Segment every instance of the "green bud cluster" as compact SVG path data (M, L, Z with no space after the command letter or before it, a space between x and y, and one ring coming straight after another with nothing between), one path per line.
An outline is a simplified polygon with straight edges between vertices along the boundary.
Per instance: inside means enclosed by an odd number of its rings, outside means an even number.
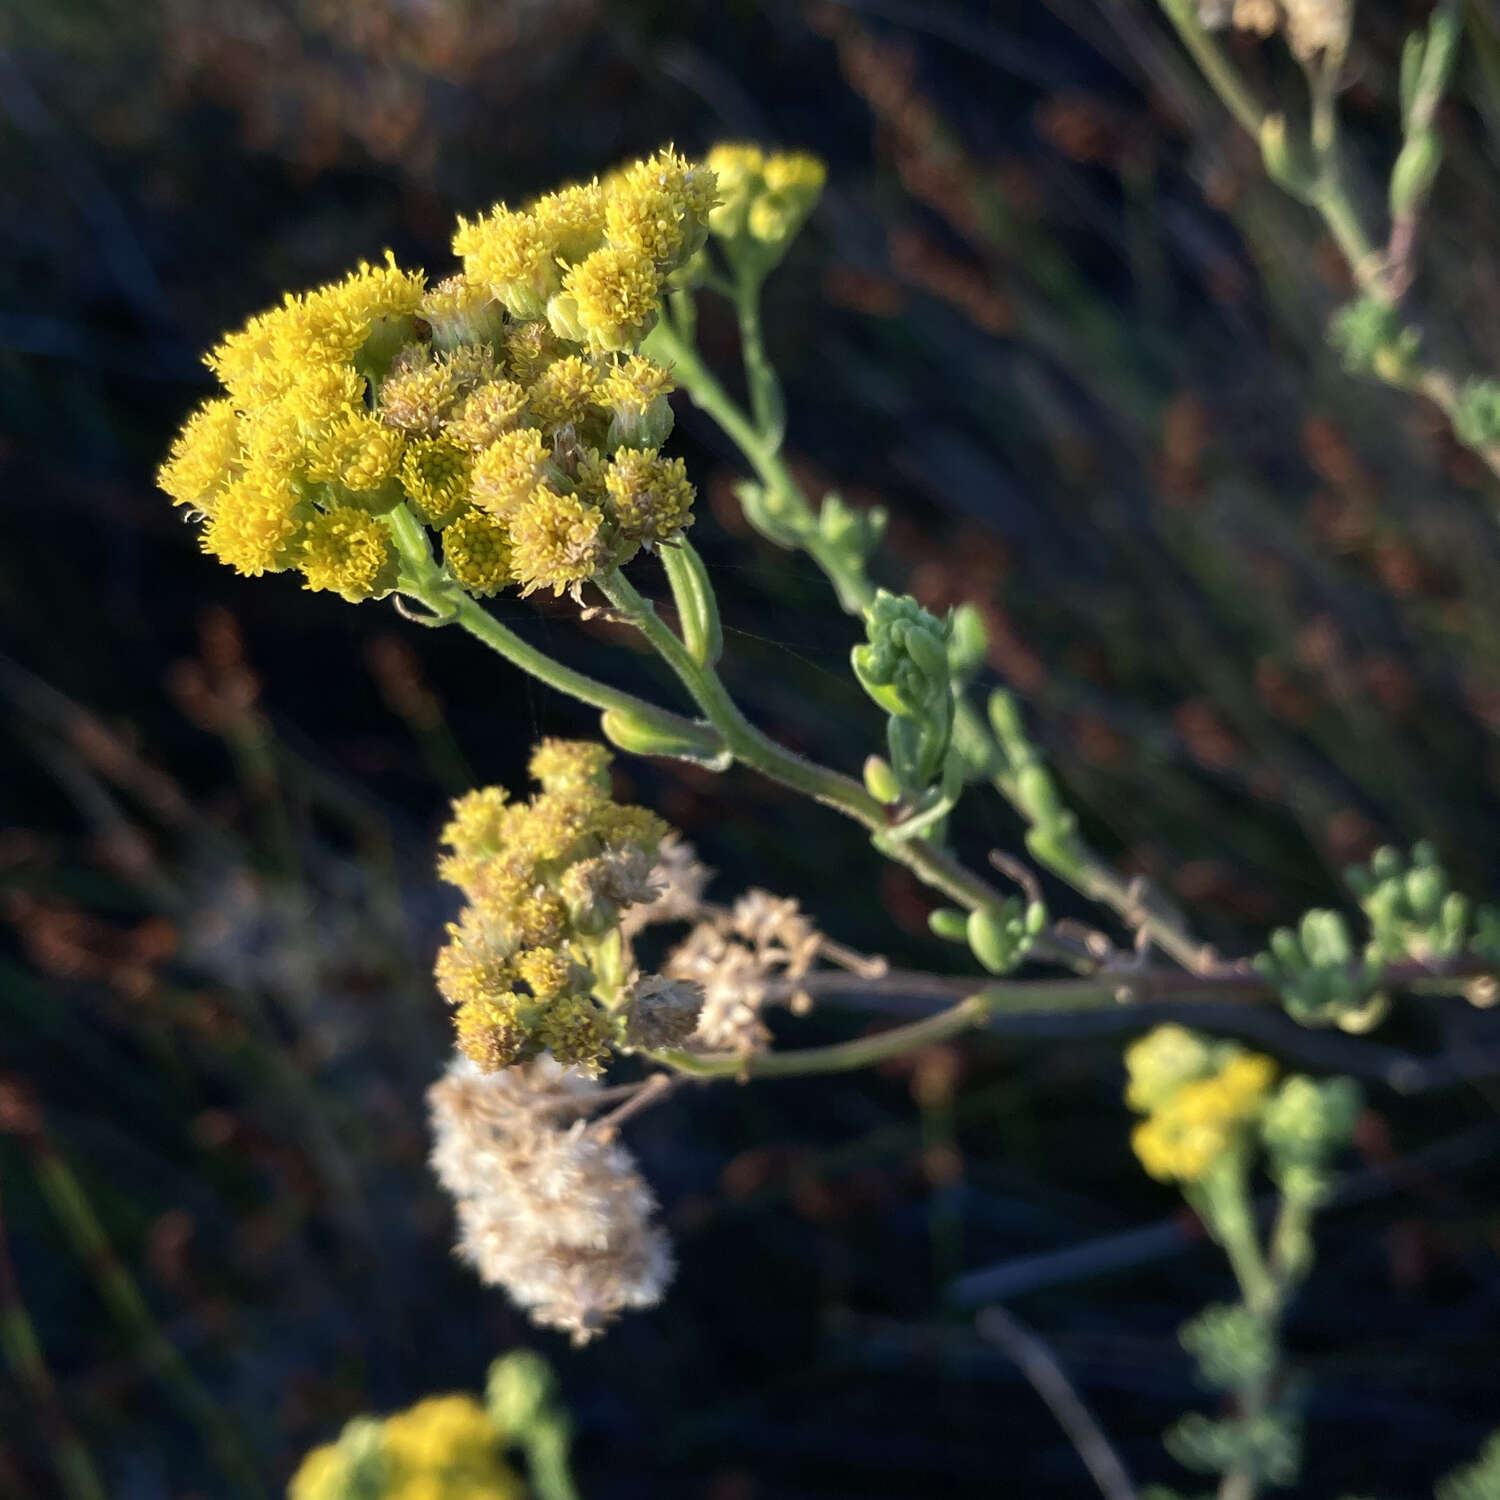
M1024 960L1048 925L1048 913L1042 901L1011 897L997 904L979 908L966 913L955 908L939 908L929 915L929 925L935 934L949 941L965 943L984 967L995 975L1013 972Z
M1476 377L1468 380L1461 389L1453 418L1454 431L1459 440L1469 447L1477 449L1500 440L1500 382L1490 377Z
M1451 887L1433 846L1424 840L1413 847L1409 861L1389 845L1376 851L1368 866L1354 866L1345 871L1345 879L1357 897L1372 929L1367 953L1374 962L1427 961L1454 959L1464 951L1469 933L1471 902Z
M1213 1419L1196 1412L1188 1414L1168 1431L1164 1441L1169 1452L1180 1464L1203 1473L1245 1473L1260 1483L1284 1487L1296 1482L1301 1460L1301 1429L1296 1407L1285 1399L1276 1406L1249 1420L1235 1418Z
M904 791L915 795L936 782L942 774L951 738L954 713L954 690L948 656L952 619L941 621L910 598L880 590L865 614L868 642L852 648L854 674L870 697L889 715L887 736L891 768Z
M1254 1385L1269 1376L1276 1366L1278 1354L1274 1337L1268 1324L1242 1303L1208 1305L1179 1329L1179 1340L1184 1350L1195 1359L1200 1377L1208 1386L1216 1390L1233 1391Z
M1382 975L1379 964L1357 956L1346 919L1336 911L1315 909L1305 913L1297 930L1282 927L1271 934L1268 951L1254 956L1255 970L1278 990L1288 1014L1304 1025L1337 1024L1342 1030L1365 1031L1383 1014L1385 1002L1379 991Z
M1350 1140L1363 1103L1358 1085L1347 1076L1318 1081L1300 1074L1287 1077L1267 1101L1260 1119L1261 1139L1267 1154L1269 1173L1287 1199L1314 1209L1326 1198L1331 1160ZM1299 1243L1283 1245L1283 1255L1310 1265L1313 1251L1309 1236L1304 1232Z
M1376 295L1367 293L1348 303L1335 314L1328 331L1329 342L1340 355L1346 369L1357 374L1373 373L1386 380L1401 383L1408 379L1420 342L1419 332L1405 323L1398 308Z
M541 1354L518 1348L491 1363L486 1382L485 1403L493 1423L513 1442L521 1442L537 1425L554 1419L558 1408L558 1386L550 1364Z

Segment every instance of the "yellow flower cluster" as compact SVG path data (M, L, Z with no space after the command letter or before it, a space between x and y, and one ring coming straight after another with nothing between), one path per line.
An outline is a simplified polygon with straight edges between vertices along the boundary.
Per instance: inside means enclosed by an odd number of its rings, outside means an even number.
M1199 1180L1214 1163L1241 1145L1261 1112L1276 1074L1271 1058L1246 1051L1233 1044L1211 1044L1180 1026L1163 1024L1133 1044L1125 1053L1128 1072L1127 1104L1148 1117L1132 1132L1132 1147L1147 1172L1158 1180L1190 1183Z
M705 163L717 178L718 200L708 219L712 234L727 241L747 238L767 247L781 248L794 237L818 201L826 179L826 165L808 153L766 153L753 144L723 144L711 149Z
M455 1008L459 1047L480 1068L491 1072L549 1050L559 1062L597 1073L623 1033L623 1006L630 998L621 963L620 915L627 907L652 899L651 876L667 826L648 810L611 801L608 751L599 745L549 739L534 750L529 769L542 790L525 803L511 803L502 787L482 788L457 800L442 840L451 852L440 863L440 874L463 890L467 903L438 957L435 972L439 990Z
M444 564L463 589L484 596L509 586L562 593L691 525L694 494L681 462L659 452L672 427L669 374L634 350L656 318L669 279L703 246L716 196L713 172L667 149L598 181L562 189L518 211L501 205L472 223L461 220L453 243L465 270L432 288L390 258L254 317L207 356L226 391L191 415L158 474L162 489L203 520L203 548L246 575L300 568L308 588L332 590L351 600L384 596L397 586L400 562L384 517L400 503L441 535Z
M482 1405L469 1395L457 1394L431 1397L384 1419L358 1418L348 1424L337 1442L310 1450L288 1485L288 1500L347 1500L355 1494L366 1500L524 1500L525 1488L501 1457L501 1437Z

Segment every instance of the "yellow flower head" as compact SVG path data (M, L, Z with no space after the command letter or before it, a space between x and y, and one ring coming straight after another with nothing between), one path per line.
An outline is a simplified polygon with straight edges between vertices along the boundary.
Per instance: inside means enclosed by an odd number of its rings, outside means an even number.
M806 153L774 154L766 160L763 172L764 191L756 195L749 208L746 226L752 238L772 245L785 243L793 237L816 205L826 181L826 167L818 158Z
M542 428L556 429L571 424L577 429L600 417L600 374L594 365L583 356L571 355L554 360L541 371L527 393L529 406Z
M284 569L294 562L297 541L311 512L289 486L267 486L240 479L230 484L219 496L201 535L202 548L244 575L255 576Z
M530 386L554 359L563 354L563 348L558 338L544 321L515 323L509 328L505 345L505 362L512 378L524 386Z
M471 455L445 435L409 440L400 468L400 479L409 501L419 517L434 527L447 526L469 507L471 483Z
M512 994L470 1001L462 1005L455 1015L456 1040L459 1049L483 1071L494 1072L525 1059L531 1032L518 1011L519 996Z
M499 203L490 212L471 223L460 217L453 241L454 252L463 260L465 277L488 288L517 319L527 320L542 317L548 300L559 288L561 275L551 234L534 213L512 210Z
M1130 1045L1124 1054L1129 1079L1125 1101L1132 1108L1145 1114L1163 1103L1183 1084L1210 1071L1213 1066L1213 1056L1207 1042L1181 1025L1165 1024L1156 1027Z
M587 995L568 995L549 1006L537 1029L537 1040L563 1065L576 1067L585 1074L597 1075L608 1061L614 1029L611 1018Z
M595 180L562 189L539 198L531 210L551 246L553 257L570 265L585 258L601 244L605 231L604 192L599 182Z
M502 1458L501 1436L482 1405L471 1396L457 1394L430 1397L381 1421L363 1416L348 1423L338 1441L309 1451L290 1483L287 1500L347 1500L355 1494L367 1500L522 1500L524 1489Z
M550 452L536 428L524 427L500 435L475 456L472 471L472 497L475 504L492 515L508 520L525 504L546 474Z
M1185 1028L1169 1025L1156 1028L1126 1052L1130 1077L1126 1101L1149 1116L1132 1133L1132 1147L1147 1172L1161 1181L1195 1182L1222 1156L1243 1146L1276 1077L1273 1060L1229 1044L1211 1045Z
M598 249L568 271L563 282L565 296L572 299L568 313L584 339L596 350L621 351L633 348L649 332L660 307L660 284L653 258L634 245L606 246Z
M722 143L711 149L704 164L715 173L719 200L708 216L711 233L732 240L743 233L750 202L762 186L762 174L765 162L764 154L758 146L745 143Z
M648 880L667 826L646 809L620 806L610 799L609 752L598 745L550 740L536 748L531 770L543 787L526 803L511 803L498 788L474 792L457 800L443 837L450 851L439 871L463 888L469 904L449 932L435 971L440 990L455 1007L460 1047L483 1068L495 1069L549 1048L559 1060L593 1070L601 1065L618 1030L615 1017L595 1001L613 999L599 990L592 957L618 925L622 909L655 893Z
M510 520L513 567L524 594L549 586L556 595L595 576L611 560L603 511L575 495L562 495L544 484L538 486Z
M583 972L564 951L555 947L538 946L523 950L515 958L515 972L537 999L547 1002L555 1001L571 991L577 984Z
M395 585L399 565L385 524L361 508L345 506L314 514L303 531L298 562L305 576L307 589L335 591L350 603L387 595Z
M527 417L527 392L518 382L497 377L482 383L466 395L445 423L445 432L450 439L463 447L478 452L523 424Z
M709 214L717 199L714 174L707 166L691 164L669 148L623 169L605 183L606 238L611 245L640 252L665 271L677 267L700 248L706 236Z
M401 469L406 444L403 434L387 426L370 413L360 410L351 412L328 427L315 443L309 445L307 467L309 476L315 480L337 483L352 492L359 493L378 490Z
M670 434L675 421L668 396L675 387L669 372L642 355L632 354L610 367L602 386L602 394L612 413L606 441L611 448L622 446L659 448Z
M378 389L377 410L380 419L385 424L413 435L435 435L444 425L444 420L456 403L493 374L493 362L488 345L463 346L447 354L433 355L426 345L416 345L402 351Z
M685 465L680 458L664 460L654 448L620 448L614 455L604 476L609 510L622 536L631 542L650 545L672 538L691 525L695 488L686 477Z
M513 568L509 533L504 523L481 511L471 510L444 529L442 533L444 559L451 573L468 592L477 596L494 595L513 581Z
M222 398L205 401L189 418L158 472L158 483L177 504L210 514L214 500L242 471L243 424L232 400Z
M528 765L529 775L548 793L584 792L608 795L612 784L609 769L614 757L604 744L548 738L542 741L533 749Z
M301 367L318 363L361 362L364 355L372 365L383 366L415 331L414 319L421 304L425 279L422 273L402 270L388 250L383 267L361 262L355 272L286 303L283 320L276 327L274 343L277 357L295 372Z
M434 347L444 350L483 343L495 344L504 330L504 308L487 285L459 274L445 279L427 291L419 307L418 316L429 327Z
M510 959L514 947L497 928L484 907L470 906L465 908L458 921L447 925L446 932L449 940L439 952L435 966L434 975L439 991L450 1004L459 1006L487 999L506 999L515 990L518 974Z

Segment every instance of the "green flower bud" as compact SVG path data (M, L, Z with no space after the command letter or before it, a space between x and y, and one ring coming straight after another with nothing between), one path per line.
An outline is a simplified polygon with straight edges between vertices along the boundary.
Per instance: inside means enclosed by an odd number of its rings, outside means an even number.
M952 613L949 632L948 663L950 675L959 683L967 683L984 667L988 650L988 635L981 610L972 603L962 603Z
M948 941L962 943L967 941L968 921L968 913L956 908L944 908L933 909L928 918L929 927L935 935Z
M863 769L864 784L871 796L887 807L901 799L902 792L901 784L888 762L878 756L872 755L866 758Z
M671 728L621 710L608 710L601 715L600 725L605 737L618 748L633 754L673 758L691 761L717 771L725 770L733 762L730 753L722 748L713 748L712 742L705 743L706 735L680 733Z
M967 919L966 934L971 950L987 970L997 974L1012 972L1019 965L1034 945L1036 938L1045 927L1047 919L1045 908L1037 901L1024 907L1018 898L1010 898L997 906L980 907L970 912Z
M557 1384L550 1365L544 1357L530 1350L515 1350L497 1360L490 1366L486 1386L486 1406L493 1422L507 1443L518 1443L541 1422L553 1420L557 1401Z

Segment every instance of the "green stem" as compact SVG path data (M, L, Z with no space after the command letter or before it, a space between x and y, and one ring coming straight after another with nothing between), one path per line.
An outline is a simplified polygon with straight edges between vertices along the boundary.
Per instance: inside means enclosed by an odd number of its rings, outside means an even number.
M537 1500L581 1500L572 1476L569 1452L571 1438L565 1420L541 1420L525 1437L529 1476Z
M733 759L790 788L842 812L879 836L890 827L885 808L858 781L804 758L771 740L744 717L710 664L698 662L658 615L616 567L594 580L623 617L640 630L689 691ZM918 838L894 843L881 842L881 851L914 871L924 882L968 909L997 903L1001 899L994 887L933 846Z
M710 762L721 755L724 747L712 729L564 666L506 627L440 571L434 560L425 531L403 504L386 517L403 560L400 592L417 600L434 615L433 623L454 623L520 669L558 691L605 712L613 711L679 740L696 757Z
M750 392L754 425L763 444L772 455L779 453L785 429L785 403L778 375L766 352L760 313L760 297L764 276L751 269L741 269L736 281L735 303L748 388Z
M1161 0L1163 9L1202 72L1243 129L1258 139L1267 114L1220 44L1202 25L1193 0Z
M852 1071L868 1067L982 1026L994 1009L990 996L979 992L928 1018L847 1042L786 1052L769 1051L744 1057L737 1054L696 1054L673 1048L651 1054L657 1061L688 1075L704 1078L735 1077L786 1077Z

